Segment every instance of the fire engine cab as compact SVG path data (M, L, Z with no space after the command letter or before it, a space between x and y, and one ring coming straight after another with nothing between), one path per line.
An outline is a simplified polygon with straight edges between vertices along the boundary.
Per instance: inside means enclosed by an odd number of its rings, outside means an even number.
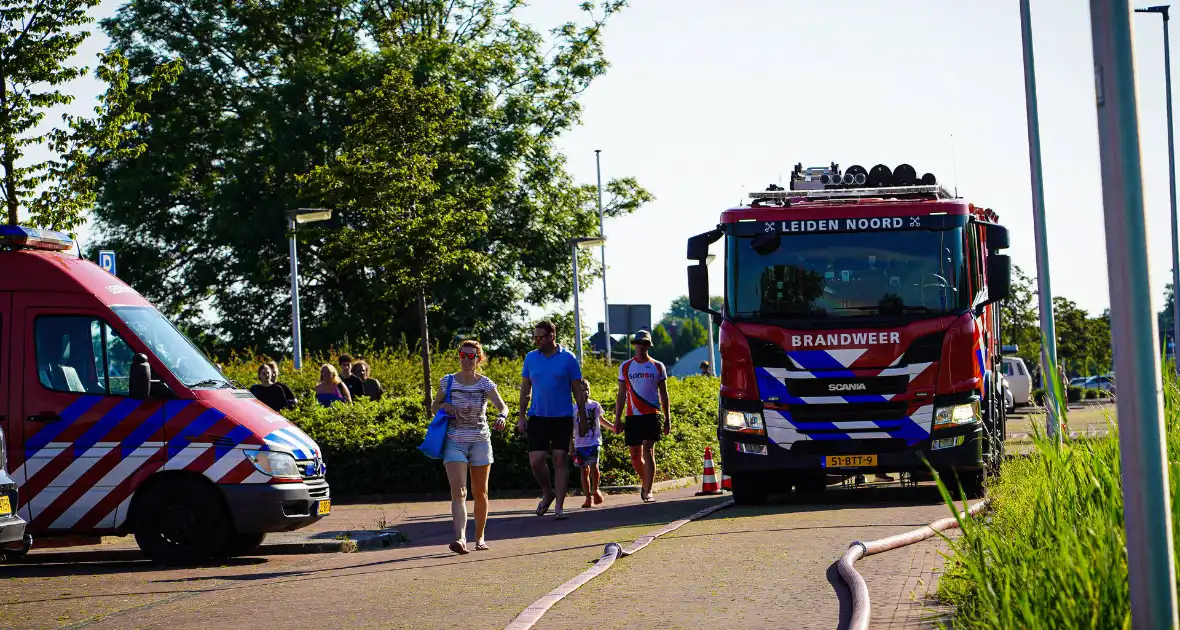
M719 426L722 462L738 502L760 502L771 492L822 492L830 477L862 479L866 473L902 473L913 481L928 479L932 468L955 490L957 478L968 495L981 495L986 473L997 470L1003 454L1005 412L1001 383L998 303L1010 293L1010 259L998 251L1008 248L1008 235L995 213L947 193L930 173L920 177L910 165L840 168L835 165L811 169L795 168L789 191L777 186L750 194L751 203L724 211L716 228L688 240L688 292L693 308L709 313L719 326L722 363ZM707 265L710 244L723 240L725 279L723 311L710 310Z
M19 488L19 512L36 538L132 533L141 549L153 559L174 565L248 553L259 545L267 533L299 529L329 514L330 499L320 447L303 432L226 377L151 304L115 276L70 252L74 243L63 234L8 225L0 227L0 425L6 438L8 467Z

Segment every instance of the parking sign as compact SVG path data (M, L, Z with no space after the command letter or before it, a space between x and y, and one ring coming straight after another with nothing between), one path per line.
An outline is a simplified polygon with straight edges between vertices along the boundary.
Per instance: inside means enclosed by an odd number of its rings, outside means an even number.
M110 250L99 250L99 267L113 275L116 275L116 255L114 251Z

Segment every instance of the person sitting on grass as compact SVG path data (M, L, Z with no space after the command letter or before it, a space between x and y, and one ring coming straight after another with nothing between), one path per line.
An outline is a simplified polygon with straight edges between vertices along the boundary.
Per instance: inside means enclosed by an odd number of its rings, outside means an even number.
M575 432L573 462L581 471L581 484L585 500L582 507L589 508L597 504L601 504L604 500L599 488L600 473L598 461L602 438L601 427L606 427L614 432L614 424L606 420L600 403L590 399L590 381L584 377L581 382L586 402L586 411L588 427L579 427L577 420L573 421Z

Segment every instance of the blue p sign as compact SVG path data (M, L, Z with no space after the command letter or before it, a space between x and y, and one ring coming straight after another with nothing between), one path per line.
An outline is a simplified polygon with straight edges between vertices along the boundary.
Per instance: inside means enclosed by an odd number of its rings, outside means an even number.
M114 251L110 250L99 250L99 266L104 270L113 275L116 275L116 256Z

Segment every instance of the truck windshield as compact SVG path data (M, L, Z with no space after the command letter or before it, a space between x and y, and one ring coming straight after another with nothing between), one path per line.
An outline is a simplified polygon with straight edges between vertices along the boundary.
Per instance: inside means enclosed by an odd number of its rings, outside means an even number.
M962 227L943 230L905 230L847 233L812 233L774 237L732 236L728 238L729 281L728 302L732 317L762 319L865 316L910 313L942 313L966 308L969 300L964 263Z
M232 386L227 380L206 358L187 337L178 330L160 313L154 308L138 306L116 306L111 308L141 341L145 344L182 384L190 388L213 388Z

